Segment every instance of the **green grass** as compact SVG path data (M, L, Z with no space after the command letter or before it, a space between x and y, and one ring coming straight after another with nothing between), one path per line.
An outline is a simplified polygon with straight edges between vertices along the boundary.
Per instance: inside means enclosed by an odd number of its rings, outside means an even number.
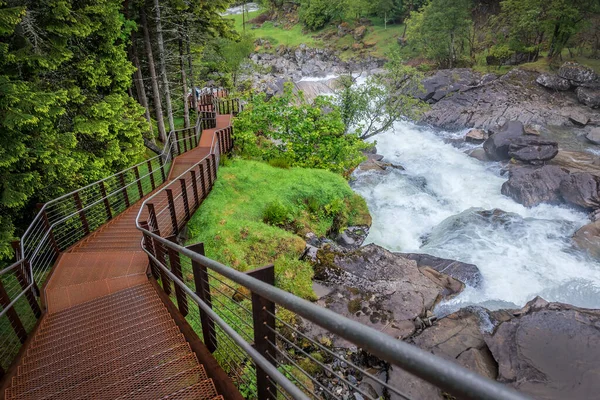
M270 264L275 264L276 286L308 299L313 299L312 282L313 271L310 263L298 260L306 247L302 236L310 230L320 236L326 234L340 215L344 215L345 226L371 224L365 201L352 191L345 179L329 171L297 168L283 169L272 167L265 163L237 159L229 162L219 170L219 177L211 194L192 218L188 225L190 237L189 243L204 242L207 256L241 271L247 271ZM273 226L263 222L263 213L266 207L276 201L281 202L288 210L291 222L284 227Z

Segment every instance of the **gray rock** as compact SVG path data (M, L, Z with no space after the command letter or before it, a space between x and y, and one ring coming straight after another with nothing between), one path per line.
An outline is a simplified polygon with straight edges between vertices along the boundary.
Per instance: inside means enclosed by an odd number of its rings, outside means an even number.
M470 142L474 142L476 143L485 141L488 137L489 136L484 130L480 129L472 129L466 134L465 139L465 141Z
M600 219L593 222L584 226L577 231L575 233L572 239L576 246L581 249L586 251L589 255L597 259L600 259Z
M490 159L487 154L483 148L475 148L468 153L469 156L479 160L482 161L490 161Z
M464 283L474 287L479 287L482 282L483 278L477 266L473 264L465 263L459 261L441 258L426 254L410 253L400 253L402 256L416 261L418 267L430 267L437 271L445 274Z
M498 381L509 384L534 398L549 400L579 400L597 398L600 391L600 311L583 309L561 303L548 303L537 297L506 321L501 322L493 334L484 338L498 366Z
M575 172L562 179L560 185L560 193L563 199L568 203L588 209L595 209L600 207L600 177L584 172Z
M548 161L554 158L558 153L558 143L552 141L542 140L535 137L530 137L524 136L510 143L509 147L508 156L518 160L531 163L543 161Z
M561 202L561 181L569 175L568 171L557 166L551 165L546 165L542 167L527 167L517 168L510 171L509 180L502 185L501 193L528 207L532 207L541 203L546 203L557 204Z
M536 82L544 87L556 90L570 90L571 85L570 81L554 74L542 73L537 77Z
M571 81L574 85L580 84L587 83L595 81L598 77L594 70L590 68L574 62L565 62L560 68L558 72L558 76Z
M576 89L577 99L583 104L587 106L592 108L596 108L600 107L600 88L590 88L581 86Z
M461 69L439 70L433 75L426 78L423 82L423 91L414 94L422 100L434 103L439 101L450 94L466 89L480 83L481 76L469 69L463 68Z
M572 111L569 115L569 120L574 124L577 126L586 126L589 121L589 117L585 114L583 112L577 111Z
M586 136L586 138L590 141L595 144L600 145L600 128L593 128Z
M483 147L489 158L496 161L504 160L510 158L509 151L510 144L514 142L518 138L522 137L525 132L523 124L518 121L507 121L502 127L499 132L493 134L484 142Z

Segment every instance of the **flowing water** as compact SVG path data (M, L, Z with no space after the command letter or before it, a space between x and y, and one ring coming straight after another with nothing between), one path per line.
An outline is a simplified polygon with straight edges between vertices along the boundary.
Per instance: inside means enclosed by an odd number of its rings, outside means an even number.
M483 163L463 153L468 144L462 144L463 133L439 132L400 121L389 132L376 136L378 153L385 156L384 160L402 165L405 171L393 170L385 173L369 172L356 173L353 188L366 199L373 218L373 224L367 242L375 243L393 251L426 253L478 265L484 281L478 288L468 286L460 295L440 305L437 312L443 314L468 305L480 305L491 309L520 307L537 295L551 301L564 302L584 307L600 308L600 263L572 247L570 238L577 229L588 222L586 214L565 207L544 205L528 209L501 194L501 187L507 178L501 176L497 163ZM494 209L504 210L494 214L481 212Z

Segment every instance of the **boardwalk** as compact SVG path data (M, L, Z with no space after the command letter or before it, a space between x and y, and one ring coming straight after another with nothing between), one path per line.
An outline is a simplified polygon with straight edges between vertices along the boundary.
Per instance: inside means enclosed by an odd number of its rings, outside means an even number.
M6 399L154 399L158 398L179 399L218 399L215 388L147 278L148 257L140 248L142 236L135 226L135 219L142 204L143 198L120 215L61 254L50 279L43 290L48 311L31 342L6 395ZM199 146L175 159L168 179L164 186L210 153L216 131L231 125L230 115L218 115L217 128L203 131Z

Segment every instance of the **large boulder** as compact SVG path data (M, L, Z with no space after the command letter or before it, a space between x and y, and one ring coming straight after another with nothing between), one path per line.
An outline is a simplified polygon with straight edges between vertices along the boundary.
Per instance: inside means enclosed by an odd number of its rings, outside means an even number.
M553 141L543 140L536 137L526 137L521 137L513 141L509 146L508 156L517 160L532 163L548 161L554 158L558 153L558 143Z
M591 223L584 226L574 233L573 241L577 247L588 252L588 254L595 258L600 259L600 220Z
M600 207L600 177L584 172L575 172L562 179L560 185L560 193L563 199L568 203L588 209L595 209Z
M547 88L555 90L569 90L571 86L570 81L554 74L542 73L537 77L536 82L541 85Z
M575 85L578 85L595 81L598 77L592 68L587 67L582 65L575 62L565 62L560 68L558 72L558 76L568 80Z
M581 86L576 89L576 94L579 101L587 106L592 108L596 108L600 107L600 87L585 87Z
M434 75L428 77L423 80L423 90L414 95L420 99L432 103L438 102L449 94L465 90L476 85L480 82L481 77L470 69L462 68L463 69L441 70L437 71Z
M334 289L331 293L319 300L320 304L342 315L371 326L397 338L404 338L413 334L415 330L421 327L422 321L442 298L454 295L462 290L464 285L451 277L427 267L420 268L415 261L394 253L374 244L370 244L353 251L341 252L328 246L318 250L317 263L314 267L316 276Z
M549 303L537 297L529 303L521 310L513 313L512 318L500 323L493 333L484 339L498 365L498 381L509 384L534 398L548 400L579 400L597 398L600 391L600 311L583 309L561 303Z
M418 267L429 267L437 271L445 274L464 283L474 287L478 287L482 284L483 278L477 266L473 264L465 263L459 261L441 258L426 254L412 253L398 253L405 257L416 261Z
M595 144L600 145L600 128L593 128L586 136L586 138L591 142Z
M498 132L494 133L484 142L483 147L489 158L496 161L504 160L510 158L509 153L509 148L512 143L525 134L525 129L523 124L518 121L507 121Z
M365 26L360 26L353 30L353 38L357 41L359 41L363 39L367 31L367 27Z
M558 166L550 165L546 165L542 167L526 167L511 169L508 181L503 184L501 190L502 194L512 198L519 203L524 205L530 207L543 203L557 204L561 202L561 181L569 176L568 171Z

